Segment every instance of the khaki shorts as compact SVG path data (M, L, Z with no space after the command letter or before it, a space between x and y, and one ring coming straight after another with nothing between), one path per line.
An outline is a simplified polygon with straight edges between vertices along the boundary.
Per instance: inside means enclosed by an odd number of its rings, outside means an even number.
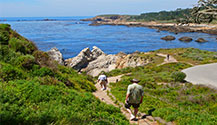
M99 81L100 85L106 85L108 83L106 82L107 81L101 80Z
M139 108L140 104L130 103L125 103L125 108L131 108L129 107L133 106L133 108Z

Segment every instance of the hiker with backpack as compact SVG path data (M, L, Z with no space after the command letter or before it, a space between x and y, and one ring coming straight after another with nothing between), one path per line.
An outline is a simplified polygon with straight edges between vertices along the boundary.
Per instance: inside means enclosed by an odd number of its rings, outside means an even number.
M136 118L137 112L138 114L138 109L140 105L143 101L143 99L144 91L142 86L138 84L140 81L136 79L132 79L131 82L133 83L129 85L127 91L125 102L125 107L127 110L131 115L130 120L137 120ZM130 108L132 105L134 109L134 113L133 114Z
M107 85L108 81L106 76L103 72L98 78L98 81L101 87L101 90L106 90L107 89Z

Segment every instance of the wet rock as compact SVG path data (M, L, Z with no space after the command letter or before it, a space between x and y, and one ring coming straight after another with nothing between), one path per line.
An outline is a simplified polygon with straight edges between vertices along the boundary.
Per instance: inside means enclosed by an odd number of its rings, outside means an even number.
M53 48L47 52L48 54L51 58L52 59L56 61L61 65L64 65L64 60L61 52L55 47L56 48Z
M177 39L173 36L164 36L166 37L162 37L161 39L167 41L171 41Z
M181 41L186 42L191 42L193 39L190 37L182 37L178 39Z
M208 41L202 38L199 38L195 41L201 43L206 42Z

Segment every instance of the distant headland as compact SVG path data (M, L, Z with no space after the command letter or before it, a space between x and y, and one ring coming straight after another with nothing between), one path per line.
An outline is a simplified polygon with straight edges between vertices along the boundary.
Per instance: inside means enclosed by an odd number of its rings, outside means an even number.
M82 20L85 21L91 21L93 22L89 25L95 26L102 25L123 25L133 27L150 27L148 28L158 29L158 31L168 31L176 33L183 32L199 32L217 35L217 19L215 18L209 19L211 20L205 19L194 19L197 18L203 18L201 17L195 17L192 15L193 9L178 9L174 11L164 11L158 12L146 13L139 15L118 15L112 14L114 15L101 15L91 18ZM200 22L197 21L199 20Z

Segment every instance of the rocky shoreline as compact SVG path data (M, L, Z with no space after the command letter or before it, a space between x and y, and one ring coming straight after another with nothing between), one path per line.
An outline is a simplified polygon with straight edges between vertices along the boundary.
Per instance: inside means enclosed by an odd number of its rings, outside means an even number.
M104 25L122 25L132 27L146 27L154 29L156 29L159 31L168 31L176 33L183 32L199 32L204 33L217 35L217 25L205 24L184 24L166 23L148 22L129 22L124 19L126 18L122 16L110 17L96 16L96 17L88 19L84 19L83 21L91 21L93 22L89 25L95 26Z

